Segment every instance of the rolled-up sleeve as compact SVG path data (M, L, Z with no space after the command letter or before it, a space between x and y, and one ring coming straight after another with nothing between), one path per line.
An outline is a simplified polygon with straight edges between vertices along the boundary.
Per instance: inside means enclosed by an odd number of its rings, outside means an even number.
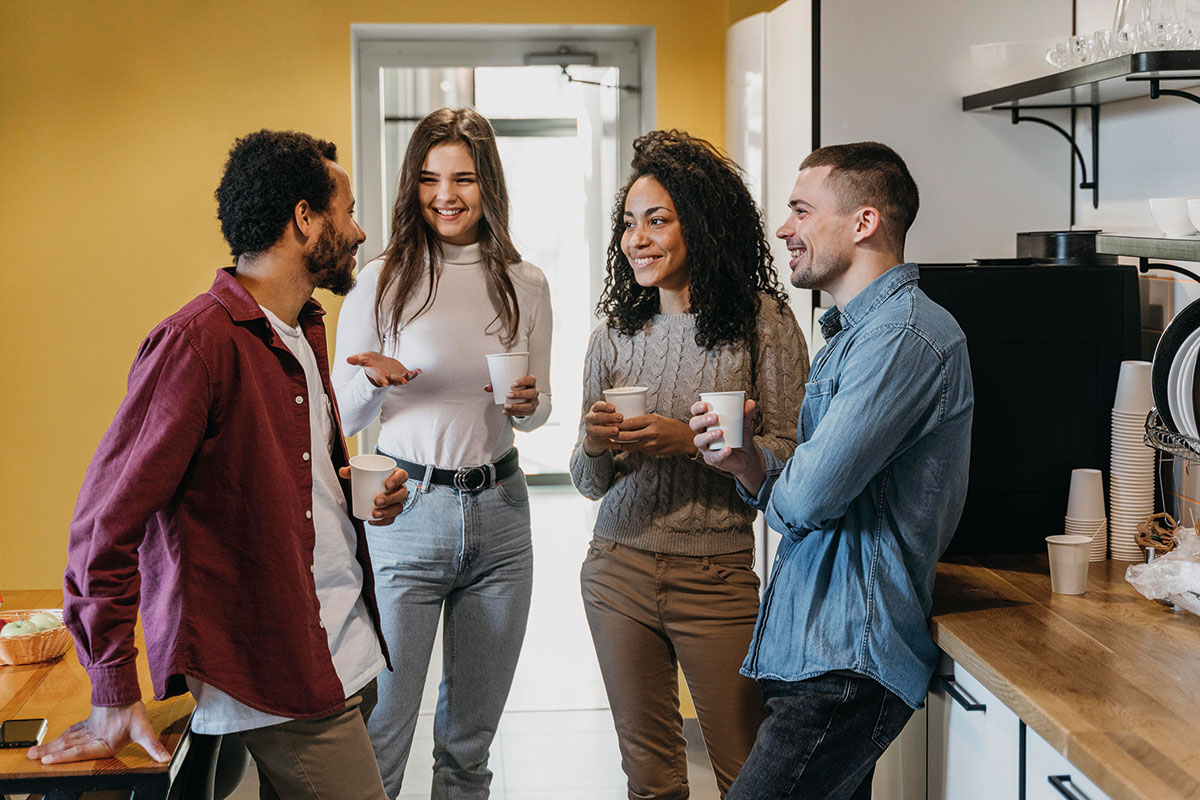
M882 328L859 338L840 366L840 384L832 388L827 408L808 440L801 442L776 478L765 483L759 498L769 489L769 500L765 508L767 524L787 537L800 538L843 516L852 501L862 493L867 483L944 414L943 402L945 381L943 361L928 342L916 332L899 326ZM818 401L810 395L806 402Z

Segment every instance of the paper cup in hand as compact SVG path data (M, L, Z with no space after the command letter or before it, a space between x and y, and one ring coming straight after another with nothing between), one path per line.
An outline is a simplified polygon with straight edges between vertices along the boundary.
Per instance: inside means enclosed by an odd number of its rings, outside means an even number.
M507 396L513 383L528 374L528 352L512 352L510 353L490 354L486 356L494 401L498 405L502 405L508 402Z
M350 458L353 515L357 518L363 520L373 519L372 514L375 508L374 500L377 495L385 493L385 481L397 466L395 461L390 457L376 454L362 454Z
M1072 534L1047 536L1052 593L1076 595L1085 594L1088 573L1089 553L1092 537Z
M603 394L606 402L612 404L617 412L625 418L640 416L646 414L646 402L647 388L638 386L632 387L620 387L604 390Z
M721 429L723 436L708 445L710 450L720 450L727 446L734 449L742 447L744 415L745 391L740 391L701 393L699 398L710 406L711 412L717 414L718 420L716 427Z

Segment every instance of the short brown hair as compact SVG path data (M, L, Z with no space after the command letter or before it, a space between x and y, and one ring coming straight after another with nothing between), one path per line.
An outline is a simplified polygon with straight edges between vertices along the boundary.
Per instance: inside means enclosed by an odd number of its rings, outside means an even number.
M868 141L822 147L812 152L800 165L801 170L826 166L830 167L829 184L839 202L839 212L846 213L865 205L879 209L881 219L880 226L886 242L902 254L907 232L915 220L919 207L919 191L903 159L891 148L879 142Z

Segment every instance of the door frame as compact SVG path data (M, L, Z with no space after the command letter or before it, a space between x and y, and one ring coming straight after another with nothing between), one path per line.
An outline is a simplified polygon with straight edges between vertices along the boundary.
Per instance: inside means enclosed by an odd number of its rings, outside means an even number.
M364 115L382 101L378 81L364 82L365 72L385 65L403 67L471 66L486 51L488 66L525 66L524 55L531 50L552 51L564 44L577 51L597 52L603 65L608 54L614 62L635 58L639 74L634 82L640 89L635 101L637 113L632 120L621 114L620 150L624 164L632 154L632 140L638 135L656 127L656 83L655 30L653 26L609 25L423 24L351 24L353 171L361 221L368 238L363 249L370 253L381 253L386 243L387 225L383 223L387 210L381 207L382 198L387 196L386 187L377 185L367 190L368 184L387 179L374 164L382 162L382 144L377 126L370 124ZM379 159L367 158L366 153L379 153Z

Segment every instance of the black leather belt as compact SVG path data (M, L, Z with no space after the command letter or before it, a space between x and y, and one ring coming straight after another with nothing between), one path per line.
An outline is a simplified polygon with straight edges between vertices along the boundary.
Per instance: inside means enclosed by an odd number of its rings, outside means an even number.
M426 481L425 475L429 473L428 482L435 484L451 486L460 491L478 491L491 488L498 482L512 475L519 469L518 452L515 447L496 462L476 466L462 467L457 469L431 468L427 465L411 462L378 449L380 454L389 456L397 462L397 466L408 472L409 478L418 481Z

